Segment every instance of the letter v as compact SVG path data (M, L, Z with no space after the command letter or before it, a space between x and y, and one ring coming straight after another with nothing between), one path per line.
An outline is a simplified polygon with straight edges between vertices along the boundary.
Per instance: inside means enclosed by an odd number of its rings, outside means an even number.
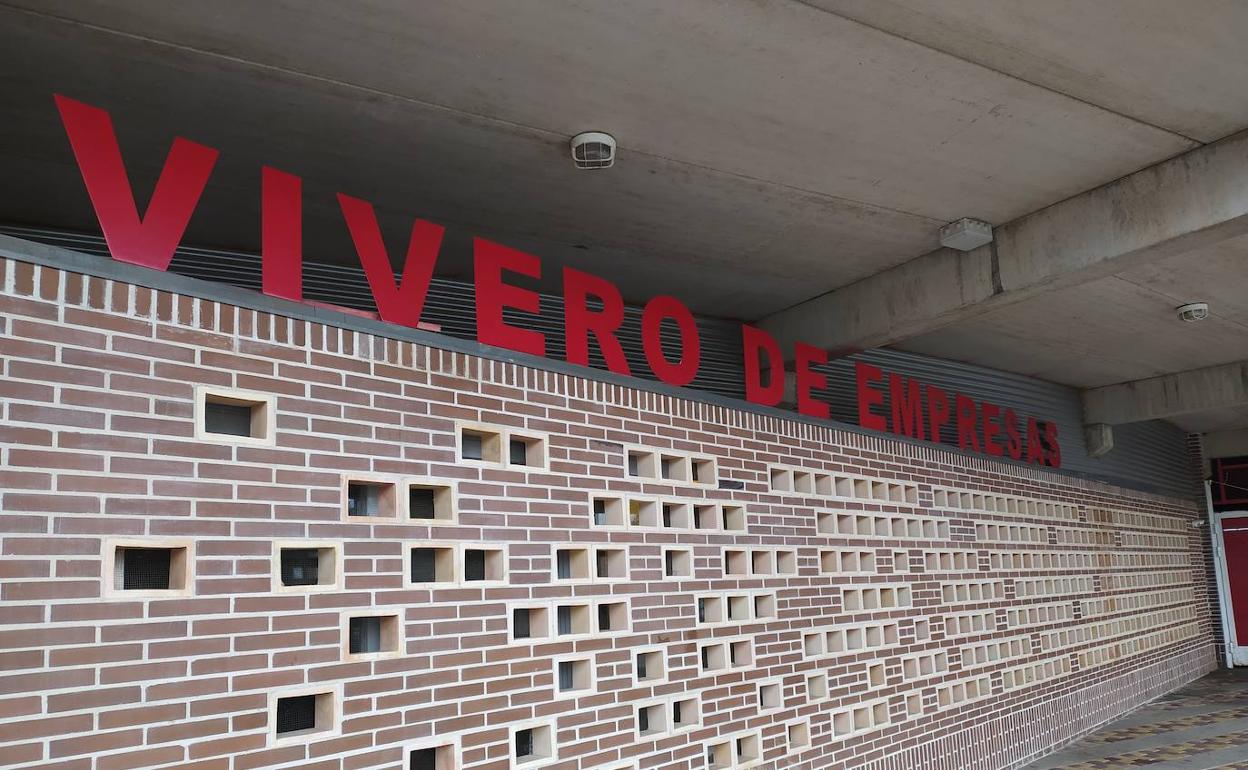
M444 227L420 219L414 221L401 279L399 285L395 285L393 268L384 244L373 207L370 203L339 193L337 197L376 304L379 316L382 320L415 328L419 322L444 233Z
M217 150L179 137L175 139L161 172L144 217L140 219L110 117L105 110L56 94L56 103L111 255L116 260L165 271L183 235L219 154Z

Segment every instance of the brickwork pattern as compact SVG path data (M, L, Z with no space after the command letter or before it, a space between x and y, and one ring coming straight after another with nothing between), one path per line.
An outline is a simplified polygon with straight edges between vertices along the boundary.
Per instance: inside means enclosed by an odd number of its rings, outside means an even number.
M1198 505L982 459L515 365L7 260L0 295L0 491L0 767L75 770L141 768L354 770L409 767L413 750L438 751L438 770L824 768L964 770L1013 767L1214 666L1204 533L1189 526ZM271 398L272 440L244 442L196 430L206 388ZM116 581L122 550L148 544L186 555L182 589L129 592ZM278 699L316 694L325 709L310 732L277 733ZM282 585L282 552L317 547L323 585ZM385 616L378 652L351 652L352 617ZM381 516L347 515L350 481L384 489ZM428 518L414 519L414 489L435 493Z

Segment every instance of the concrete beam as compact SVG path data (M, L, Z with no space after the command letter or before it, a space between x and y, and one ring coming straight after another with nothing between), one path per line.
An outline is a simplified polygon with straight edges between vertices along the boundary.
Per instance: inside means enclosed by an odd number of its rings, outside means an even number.
M1196 412L1248 405L1248 361L1244 361L1096 388L1083 391L1084 423L1116 425L1170 417Z
M1202 438L1203 455L1207 459L1213 459L1227 457L1240 457L1248 455L1248 429L1234 429L1230 430L1212 432L1204 434Z
M759 325L778 339L787 351L799 340L839 353L891 344L1051 291L1117 273L1132 266L1198 249L1248 232L1248 131L1194 150L995 228L995 242L967 253L941 249L764 318Z

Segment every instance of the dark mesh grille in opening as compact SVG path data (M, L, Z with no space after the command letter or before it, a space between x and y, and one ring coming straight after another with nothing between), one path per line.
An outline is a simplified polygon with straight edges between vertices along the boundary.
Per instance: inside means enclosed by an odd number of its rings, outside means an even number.
M437 748L414 749L410 754L409 770L438 770L437 765Z
M515 748L516 756L520 758L532 756L533 752L533 733L531 729L524 729L516 732L515 737Z
M482 581L487 579L486 570L487 555L485 551L477 549L470 549L465 551L464 556L464 570L465 580L470 581Z
M557 632L560 634L568 634L572 633L572 608L568 606L559 606L557 609Z
M435 490L426 488L413 487L409 488L409 517L415 519L436 519L435 496Z
M348 516L378 516L381 512L381 500L383 488L378 485L355 482L350 482L348 486Z
M466 431L462 433L461 444L461 457L465 459L476 460L483 460L483 437L479 434Z
M564 549L557 550L556 560L557 564L557 577L560 579L570 579L572 576L572 568L571 551Z
M574 668L574 663L570 661L563 661L558 664L559 687L560 691L573 689L575 685Z
M316 585L319 581L319 554L317 549L311 548L289 548L281 550L281 578L284 586Z
M411 553L411 582L433 582L437 580L436 565L436 551L432 548L412 548Z
M382 618L378 617L359 617L349 619L349 650L351 654L372 653L381 651L381 640Z
M599 629L602 631L606 631L611 630L611 617L610 606L604 604L598 606L598 619Z
M636 654L636 678L643 679L647 677L647 657L646 653Z
M509 451L510 457L510 463L514 465L527 465L527 455L528 447L524 441L513 438L510 442L510 447Z
M604 578L609 576L609 553L605 551L600 550L596 552L596 573L599 578Z
M515 609L513 612L513 634L514 638L527 638L531 635L530 622L530 610L526 609Z
M122 562L122 588L126 590L165 590L170 588L172 549L154 548L125 548L121 550Z
M209 402L205 404L204 423L204 428L207 432L227 435L244 436L251 436L252 414L252 406Z
M277 724L276 729L278 734L312 729L316 727L316 695L306 695L283 698L279 698L277 706Z

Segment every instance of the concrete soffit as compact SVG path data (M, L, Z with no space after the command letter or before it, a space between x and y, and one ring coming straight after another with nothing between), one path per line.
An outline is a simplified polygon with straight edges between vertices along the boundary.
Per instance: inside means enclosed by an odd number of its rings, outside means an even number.
M788 350L799 340L838 353L886 346L969 319L993 309L1123 271L1134 266L1199 249L1248 232L1248 130L1191 151L995 228L994 242L969 252L940 249L776 313L758 323Z

